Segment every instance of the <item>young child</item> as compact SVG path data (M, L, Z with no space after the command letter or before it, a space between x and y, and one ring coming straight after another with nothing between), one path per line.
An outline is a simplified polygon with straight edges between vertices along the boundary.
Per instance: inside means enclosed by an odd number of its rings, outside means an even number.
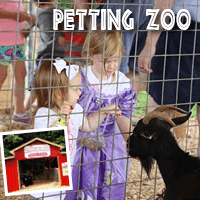
M66 60L70 60L71 63L74 63L79 65L82 66L86 64L84 59L81 58L82 48L84 44L87 34L89 27L90 22L90 18L87 14L84 18L84 30L79 30L79 17L77 14L74 18L74 22L75 28L74 26L74 31L65 31L60 34L59 41L61 45L65 48L65 54L64 56ZM100 2L101 3L104 0L99 0L93 4L93 1L91 0L71 0L72 6L76 9L74 10L81 9L87 9L87 12L89 12L89 9L94 9L94 5L97 4L97 10ZM110 3L112 3L111 0ZM99 18L101 17L96 17Z
M128 16L127 23L130 19L134 19L134 29L138 31L123 31L123 40L124 46L126 50L124 53L124 58L120 65L120 71L126 74L126 75L134 86L134 88L137 93L141 90L145 90L146 85L144 82L142 85L141 81L146 82L147 75L138 72L137 61L138 60L135 56L135 51L136 43L140 37L141 32L143 33L149 21L146 15L146 9L152 9L154 4L153 0L144 0L142 6L138 6L138 2L134 0L123 0L123 5L120 0L95 0L97 1L89 0L71 0L72 6L76 9L87 9L89 13L89 9L94 9L94 7L99 10L111 9L115 16L116 14L116 10L124 11L128 10L134 11ZM82 66L86 64L83 59L80 58L81 54L82 47L85 40L87 31L89 28L90 17L86 15L84 18L85 28L84 26L84 31L63 32L63 35L62 44L65 48L65 57L68 58L70 57L75 61ZM101 10L100 13L96 18L97 24L101 23L102 15L101 17ZM77 30L79 18L75 15L75 30ZM83 62L80 64L78 62Z
M68 117L68 124L67 122L68 131L68 135L70 139L78 138L78 130L86 132L91 132L98 128L99 124L101 124L105 117L109 114L116 114L117 116L121 115L121 112L116 105L112 104L104 107L93 114L87 117L83 117L83 110L81 106L77 102L81 93L79 87L81 84L81 74L78 65L72 65L68 66L64 60L56 60L52 62L53 61L45 61L39 68L36 73L34 84L34 88L37 101L37 111L35 115L34 126L35 129L42 128L60 126L60 117L64 122ZM69 140L70 152L70 161L72 165L76 152L76 140ZM58 195L51 198L55 199L60 199L60 191ZM31 194L35 197L42 197L42 194ZM50 195L49 192L44 195ZM86 146L90 148L90 144ZM52 64L52 72L51 70L51 66ZM55 194L55 192L51 194Z
M39 28L40 42L39 46L37 50L36 65L33 76L35 75L36 72L39 66L47 59L55 58L60 57L64 57L65 50L59 43L59 34L61 34L57 31L53 31L53 9L57 8L63 11L63 9L59 7L56 7L56 0L34 0L36 6L39 8L37 14L37 18L34 22L34 25L38 27ZM30 109L30 105L35 101L36 97L33 90L32 93L32 95L30 90L25 100L25 109L28 110ZM34 81L34 77L33 78L33 82ZM32 82L31 85L32 87Z
M70 61L70 63L72 63L77 64L81 66L85 65L85 60L81 58L82 47L83 47L89 26L89 20L87 16L84 17L84 31L80 30L79 29L79 16L77 15L78 16L74 16L74 31L65 31L60 33L59 42L64 48L65 50L64 56L66 60ZM76 0L76 4L74 5L73 3L72 6L76 9L88 9L88 6L91 7L89 4L84 4L89 2L87 1L89 0ZM73 0L70 2L74 3L74 1ZM61 27L63 26L62 24Z
M24 10L23 4L21 0L17 0L14 2L11 0L6 1L1 1L0 4L0 63L0 90L7 76L7 69L8 65L12 64L12 69L14 76L14 89L13 93L15 102L14 112L12 116L12 121L14 122L29 125L29 120L28 115L25 111L24 104L23 106L24 98L24 90L22 90L24 87L24 80L26 75L25 60L26 60L25 53L24 44L25 40L20 33L22 26L22 22L26 21L32 24L36 16L30 15Z
M133 113L136 102L136 94L132 87L128 78L122 73L118 71L124 51L122 36L120 32L116 31L106 31L106 38L103 31L91 31L90 35L88 35L84 44L82 56L85 57L88 55L92 64L87 67L81 69L82 77L82 81L80 89L82 93L78 102L86 112L86 116L89 116L100 108L108 105L115 104L121 109L122 114L116 121L114 116L108 115L98 129L89 133L79 131L79 137L91 137L87 139L99 141L103 146L102 150L96 152L84 147L77 143L77 152L73 163L77 165L73 167L73 193L67 191L65 200L74 200L79 198L84 199L102 199L121 200L125 198L125 183L128 177L127 157L126 148L126 142L130 128L130 118Z

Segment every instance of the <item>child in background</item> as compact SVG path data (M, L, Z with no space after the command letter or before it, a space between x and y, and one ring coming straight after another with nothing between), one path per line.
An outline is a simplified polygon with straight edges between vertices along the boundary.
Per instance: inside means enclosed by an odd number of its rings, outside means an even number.
M68 135L70 139L78 138L78 130L87 132L91 132L98 128L98 124L101 124L105 117L109 114L116 114L117 116L121 115L121 112L116 105L112 104L104 107L88 117L83 117L83 110L81 106L77 102L81 93L79 89L82 80L78 65L69 65L63 60L56 60L52 62L53 61L45 61L39 68L36 73L34 84L36 99L37 97L37 111L35 115L34 128L44 128L51 127L60 126L60 117L64 122L68 117L68 124L67 122L68 131ZM76 152L76 140L69 140L70 153L70 161L72 165ZM54 199L60 199L60 193L49 193L49 192L44 195L59 195L51 197ZM42 197L42 193L38 194L32 194L32 196L37 197ZM90 145L87 145L87 148L90 148ZM78 175L72 174L73 177ZM68 79L69 81L69 88L68 85ZM52 72L51 70L51 66L52 64ZM51 78L51 84L49 83Z
M38 68L44 61L52 58L63 57L65 52L64 48L59 44L59 32L53 30L53 9L57 8L63 11L63 9L59 7L56 6L57 2L56 0L34 0L36 6L39 8L37 14L37 18L34 22L34 25L38 27L39 29L40 38L40 42L39 46L37 50L36 67L34 71L33 78L33 82L34 80L35 74ZM28 110L30 109L30 105L35 101L36 97L34 93L30 91L27 96L25 100L25 109ZM31 85L32 87L32 82Z
M84 19L84 31L80 30L79 29L79 16L77 15L75 16L74 17L74 30L70 31L65 31L60 34L61 37L59 39L60 44L65 48L65 54L64 56L67 61L74 64L78 64L78 65L82 66L86 64L84 59L81 58L82 47L83 47L87 33L87 31L89 28L89 20L88 16L85 16ZM91 8L91 5L85 3L91 3L90 1L86 0L72 0L71 2L77 4L72 4L72 6L76 9L87 9Z
M75 15L74 20L75 20L74 24L75 26L74 31L67 31L63 32L60 34L61 36L59 39L60 44L65 48L65 51L64 56L67 61L73 64L77 64L81 66L85 65L85 61L81 58L82 47L84 43L87 33L86 31L78 31L78 27L79 17ZM87 30L86 25L86 19L85 21L85 26L84 30Z
M121 200L125 198L125 183L128 177L127 166L126 140L127 140L130 129L130 119L136 104L136 94L132 87L128 78L122 73L118 71L124 51L122 36L119 31L91 31L91 32L86 39L83 49L82 57L87 57L88 54L92 64L87 67L81 69L82 77L82 81L80 89L82 92L78 102L86 113L86 116L89 116L101 108L115 103L120 109L122 114L116 121L114 116L110 115L106 117L102 124L100 124L99 128L93 132L87 133L79 131L79 137L88 137L88 139L97 141L103 145L102 150L97 151L93 151L77 143L77 152L74 161L75 166L73 168L72 174L75 174L72 178L74 192L72 193L67 191L66 200L86 199L105 200L109 199L114 200Z
M0 90L7 76L7 69L8 65L12 64L12 69L14 76L14 93L13 91L15 103L14 112L12 116L12 122L28 125L30 121L29 120L28 115L25 111L24 104L23 105L24 99L24 81L26 74L25 61L26 59L24 46L25 40L19 32L22 28L22 22L26 21L31 25L35 19L35 15L29 15L24 9L23 4L21 0L17 0L14 3L12 0L0 1Z

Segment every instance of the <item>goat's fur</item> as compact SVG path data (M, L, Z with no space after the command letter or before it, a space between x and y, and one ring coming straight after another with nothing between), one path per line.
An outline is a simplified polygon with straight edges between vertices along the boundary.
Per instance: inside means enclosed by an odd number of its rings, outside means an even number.
M164 200L183 200L200 199L200 159L196 157L192 156L180 149L173 135L170 130L173 126L171 124L165 121L158 118L152 118L148 124L144 124L141 118L133 131L133 133L128 140L128 144L129 154L132 157L139 157L140 160L143 167L149 176L152 166L154 158L157 162L164 181L166 186ZM185 115L187 116L172 119L176 126L181 124L187 121L191 113Z

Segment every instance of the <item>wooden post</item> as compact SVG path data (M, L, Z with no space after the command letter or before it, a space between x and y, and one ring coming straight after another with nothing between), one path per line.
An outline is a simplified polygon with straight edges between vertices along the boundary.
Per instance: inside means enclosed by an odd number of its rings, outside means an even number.
M58 177L59 181L58 179L59 182L59 186L61 186L61 173L62 173L60 169L61 169L61 167L59 163L59 156L57 156L58 168Z
M47 159L45 157L44 162L44 180L47 180L47 171L45 165L45 163Z

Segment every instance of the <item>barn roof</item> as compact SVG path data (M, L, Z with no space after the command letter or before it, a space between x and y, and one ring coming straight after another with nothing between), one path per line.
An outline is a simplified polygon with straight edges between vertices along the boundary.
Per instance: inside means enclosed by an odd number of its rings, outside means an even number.
M15 159L15 156L8 156L10 157L5 157L5 160Z
M21 145L18 147L10 151L11 154L12 152L13 156L15 151L20 149L36 141L40 141L44 143L51 144L49 145L55 146L61 149L65 148L64 147L64 146L59 145L52 142L50 142L46 140L39 138L35 138L26 143L22 145Z

